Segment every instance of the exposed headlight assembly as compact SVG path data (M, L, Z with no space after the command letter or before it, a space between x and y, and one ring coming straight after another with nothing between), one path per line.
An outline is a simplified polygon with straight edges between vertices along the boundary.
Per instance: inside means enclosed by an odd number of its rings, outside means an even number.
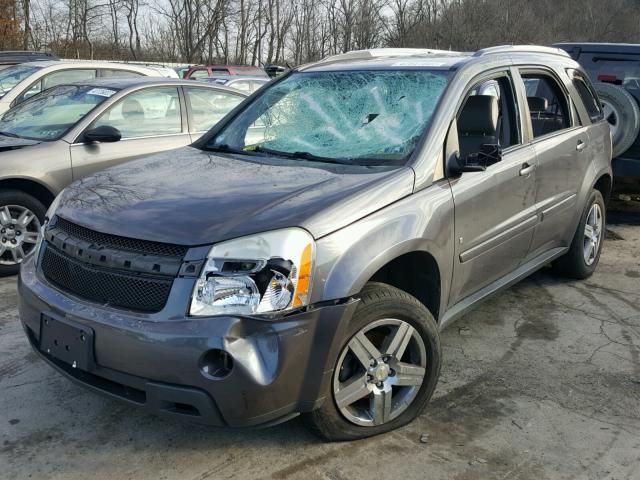
M308 305L309 300L315 243L310 234L303 229L291 228L273 231L218 243L211 248L201 275L195 285L190 308L190 316L205 316L225 314L255 314L281 312Z

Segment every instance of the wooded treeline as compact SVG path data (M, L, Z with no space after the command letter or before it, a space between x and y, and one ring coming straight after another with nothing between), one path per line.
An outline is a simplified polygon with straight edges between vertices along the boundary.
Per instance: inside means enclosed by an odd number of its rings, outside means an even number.
M510 43L550 44L559 41L603 41L640 43L640 0L0 0L0 49L23 49L50 50L65 58L110 59L196 63L298 64L319 59L330 54L356 49L379 47L424 47L460 50L472 50L491 45Z

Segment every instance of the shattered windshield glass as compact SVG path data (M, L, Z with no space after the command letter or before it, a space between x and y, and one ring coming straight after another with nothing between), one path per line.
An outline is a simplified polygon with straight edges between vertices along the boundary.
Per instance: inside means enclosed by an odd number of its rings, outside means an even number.
M214 150L256 154L275 155L314 161L363 165L386 165L403 164L412 153L418 140L430 121L439 100L449 80L449 73L444 71L407 70L381 71L298 72L270 87L210 141L207 147Z

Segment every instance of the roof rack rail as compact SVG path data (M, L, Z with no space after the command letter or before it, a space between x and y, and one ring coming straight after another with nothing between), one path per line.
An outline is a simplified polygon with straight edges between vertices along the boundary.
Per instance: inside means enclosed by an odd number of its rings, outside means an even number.
M333 55L325 58L316 63L332 62L346 60L352 60L378 58L393 57L422 56L437 54L450 54L459 53L459 52L447 50L428 49L416 48L373 48L375 49L355 50L344 53Z
M559 48L550 47L533 45L504 45L500 46L497 46L481 49L474 53L473 57L485 56L483 55L502 53L541 53L557 55L567 57L571 57L567 52Z

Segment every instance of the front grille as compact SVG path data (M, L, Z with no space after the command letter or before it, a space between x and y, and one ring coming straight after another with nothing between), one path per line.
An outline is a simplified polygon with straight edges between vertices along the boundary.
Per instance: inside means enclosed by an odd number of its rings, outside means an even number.
M179 245L150 241L141 240L97 232L81 226L59 217L55 217L54 226L58 229L67 234L78 239L97 245L103 248L109 248L134 252L150 255L158 255L176 257L184 257L187 251L187 247Z
M42 271L47 279L57 287L79 297L98 303L126 309L148 313L160 311L165 305L173 283L173 279L111 270L102 268L98 268L76 260L58 250L50 244L46 244L41 262Z

